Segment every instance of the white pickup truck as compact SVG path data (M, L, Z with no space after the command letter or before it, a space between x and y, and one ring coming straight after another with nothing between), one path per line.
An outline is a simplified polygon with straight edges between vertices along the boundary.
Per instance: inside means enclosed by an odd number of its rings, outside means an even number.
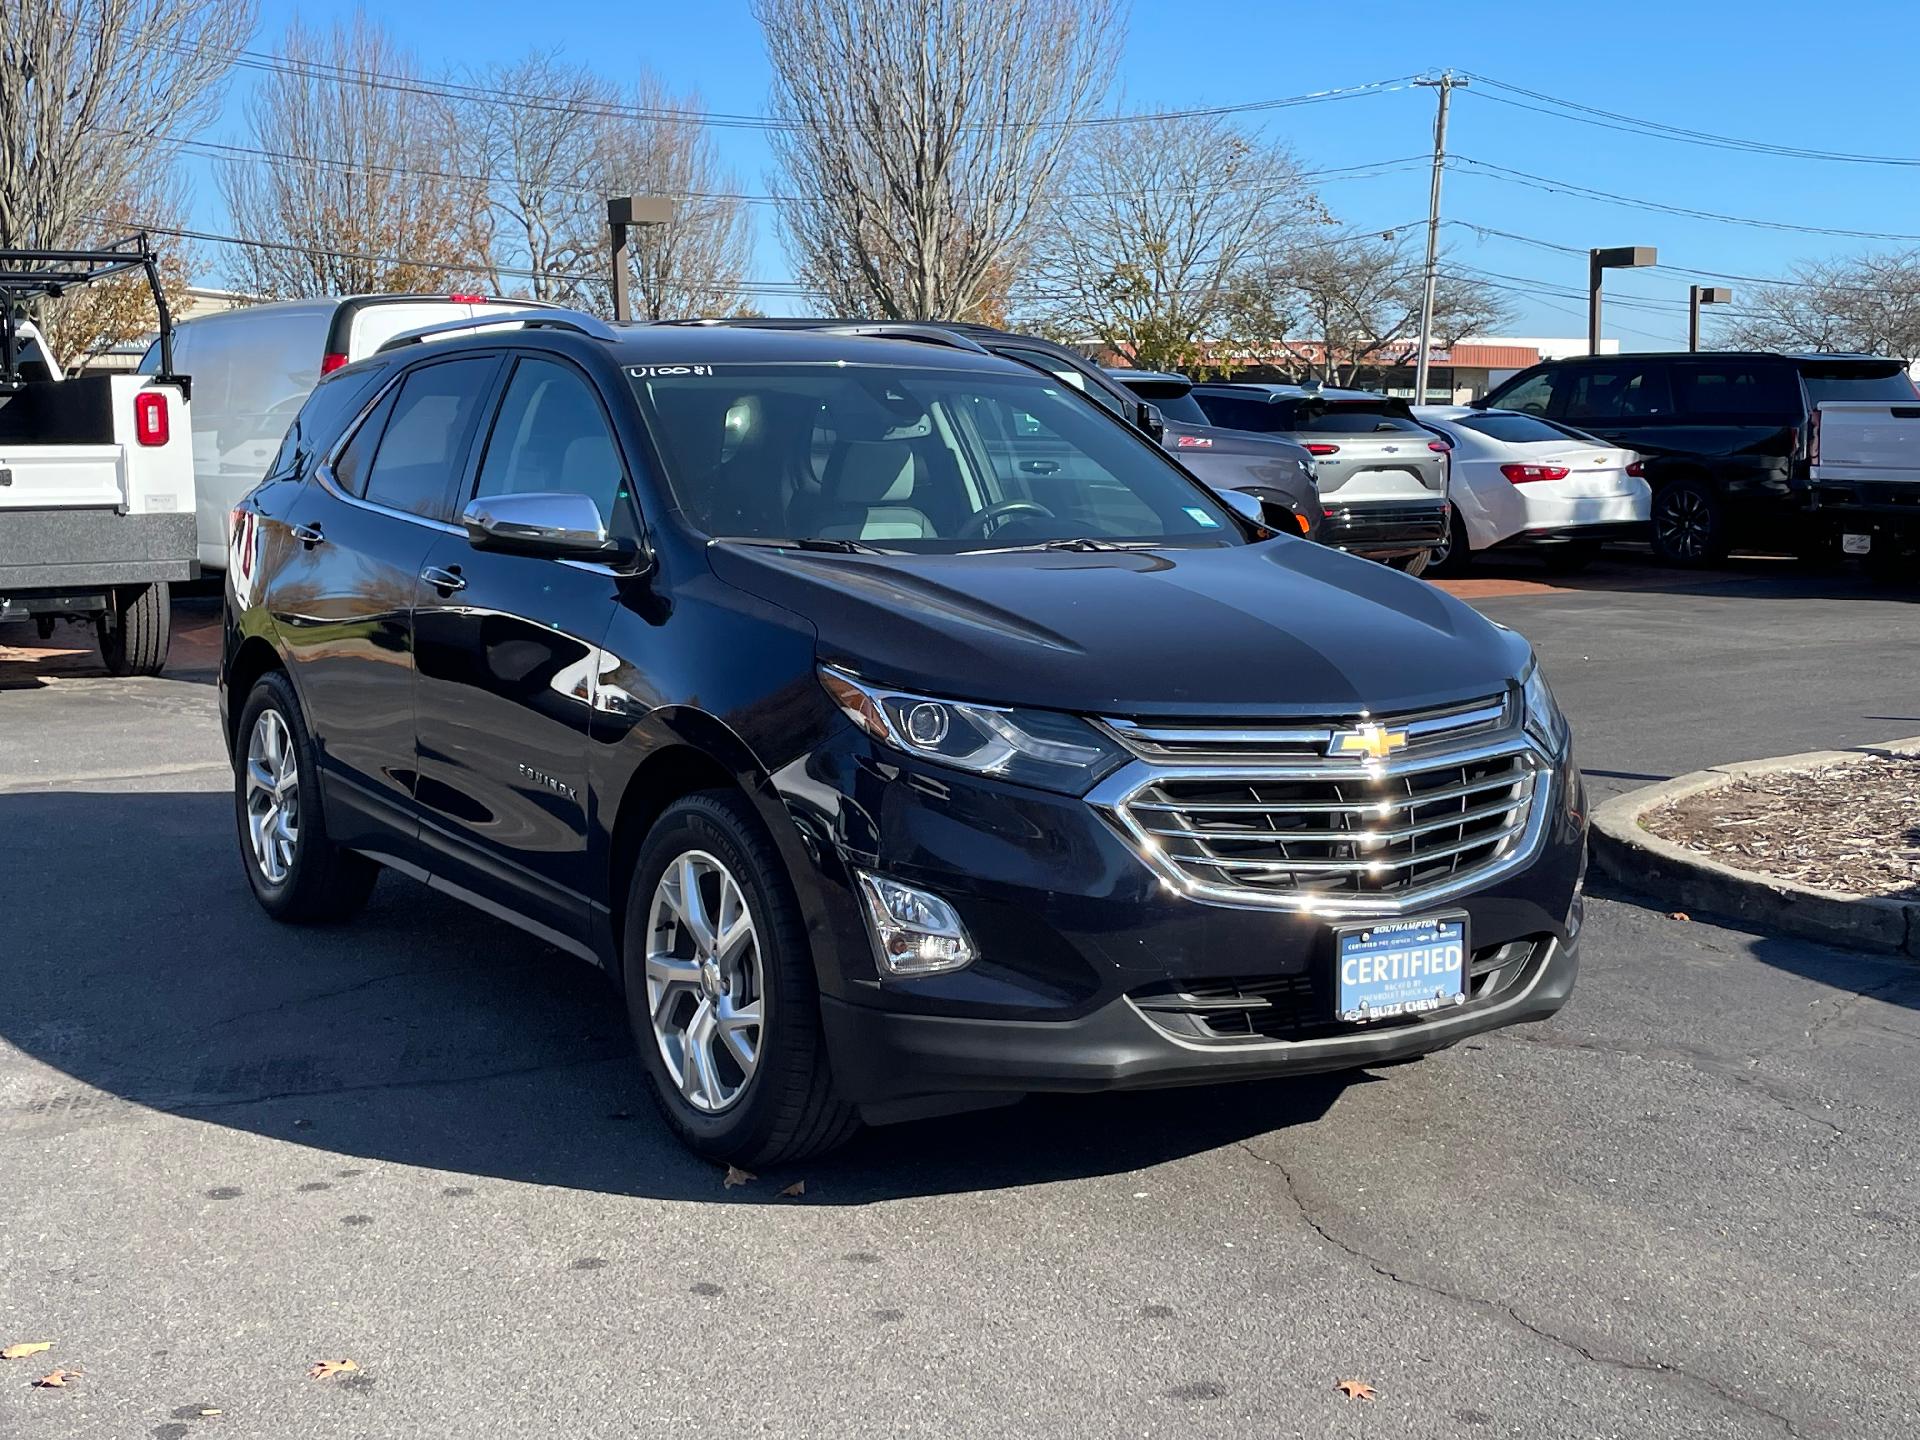
M1837 539L1840 553L1863 557L1869 570L1887 577L1920 575L1920 442L1920 392L1912 402L1821 401L1817 404L1809 452L1809 505L1826 534Z
M170 630L170 582L198 577L188 379L174 374L169 358L151 375L100 375L64 380L43 339L22 313L26 301L129 272L144 272L155 296L164 350L171 352L171 327L152 254L141 236L100 251L0 250L0 621L34 619L44 639L60 620L92 622L106 667L115 675L158 674L166 663Z

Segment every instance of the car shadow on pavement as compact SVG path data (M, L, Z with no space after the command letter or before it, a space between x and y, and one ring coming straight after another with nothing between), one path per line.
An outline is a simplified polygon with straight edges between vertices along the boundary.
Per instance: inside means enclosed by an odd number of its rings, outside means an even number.
M1736 555L1716 566L1684 569L1663 564L1647 552L1609 550L1586 570L1565 574L1552 572L1535 557L1520 555L1479 555L1468 573L1439 582L1461 598L1472 601L1535 593L1630 593L1722 596L1741 599L1837 599L1920 600L1920 585L1892 585L1876 582L1852 567L1812 565L1786 557Z
M718 1170L684 1152L655 1112L611 987L597 970L401 877L384 876L365 915L350 925L316 928L277 926L253 902L236 853L226 793L35 792L0 794L0 901L6 912L0 994L0 1048L0 1123L108 1123L141 1106L345 1156L502 1179L675 1200L750 1202L772 1197L772 1185L724 1189ZM1358 1075L1128 1095L1040 1098L1012 1108L887 1127L784 1178L806 1178L809 1202L847 1204L1126 1173L1321 1118Z

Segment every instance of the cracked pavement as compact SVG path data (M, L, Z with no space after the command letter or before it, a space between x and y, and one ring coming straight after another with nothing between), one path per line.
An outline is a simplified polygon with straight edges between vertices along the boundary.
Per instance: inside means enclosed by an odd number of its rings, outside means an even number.
M160 681L107 680L82 656L0 655L0 1342L54 1340L49 1354L0 1365L0 1436L14 1437L611 1436L649 1434L1369 1437L1906 1437L1920 1432L1919 965L1686 921L1611 891L1591 902L1580 990L1554 1022L1481 1037L1418 1063L1288 1083L1067 1100L871 1133L849 1153L731 1190L675 1146L654 1117L607 990L588 969L403 880L384 879L364 920L342 929L285 931L259 914L239 872L212 709L210 603L185 602L180 666ZM1679 584L1629 563L1475 602L1535 640L1576 728L1591 787L1603 793L1717 762L1915 732L1920 608L1838 582L1750 571ZM347 1356L361 1369L336 1381L307 1381L308 1364ZM64 1392L28 1388L53 1363L85 1372ZM1371 1404L1333 1391L1348 1375L1377 1387Z

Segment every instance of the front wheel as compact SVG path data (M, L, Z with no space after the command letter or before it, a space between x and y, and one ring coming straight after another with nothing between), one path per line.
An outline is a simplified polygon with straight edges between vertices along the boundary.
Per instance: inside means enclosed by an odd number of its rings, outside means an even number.
M102 659L110 674L121 677L158 675L165 666L170 644L170 587L165 581L146 585L121 587L110 593L108 609L95 617L96 635Z
M782 1163L825 1152L847 1141L859 1128L858 1112L835 1095L822 1032L811 954L799 906L779 856L744 798L713 791L678 800L662 814L642 847L629 885L622 946L622 969L629 1022L667 1123L690 1149L712 1160L748 1167Z
M236 736L234 790L236 825L245 874L259 903L273 918L291 923L346 920L363 906L379 873L374 862L334 844L328 833L315 748L306 730L291 683L284 674L273 670L257 681L242 710Z
M1652 509L1652 539L1654 552L1667 562L1685 566L1699 566L1717 563L1725 558L1728 549L1723 511L1719 498L1700 480L1671 481L1655 494Z

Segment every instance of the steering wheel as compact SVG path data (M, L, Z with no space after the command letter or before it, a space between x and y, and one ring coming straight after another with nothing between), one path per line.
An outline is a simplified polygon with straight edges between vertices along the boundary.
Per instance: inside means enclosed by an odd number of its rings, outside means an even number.
M1044 505L1034 501L1015 499L995 503L976 513L959 528L955 538L969 538L984 537L999 527L999 523L1016 515L1027 514L1049 519L1057 518L1054 512Z

